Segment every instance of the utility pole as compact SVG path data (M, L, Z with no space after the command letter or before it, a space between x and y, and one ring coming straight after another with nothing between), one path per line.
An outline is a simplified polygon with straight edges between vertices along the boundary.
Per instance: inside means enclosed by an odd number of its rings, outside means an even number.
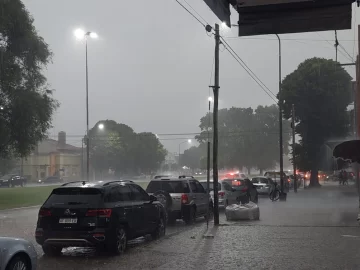
M214 131L213 140L213 172L214 206L214 224L215 226L219 225L219 219L218 196L218 111L219 85L219 54L220 40L219 25L215 23L215 68L213 93L214 97L213 116L213 133Z
M280 161L279 159L280 167L280 183L281 191L280 198L281 202L286 200L286 195L284 192L284 183L283 156L283 131L282 110L282 98L281 93L282 83L281 79L282 75L281 76L282 71L281 50L281 41L280 37L276 33L279 43L279 83L279 131L279 135Z
M208 128L208 133L207 150L207 189L208 187L207 191L209 198L210 196L210 149L211 151L210 144L210 132L209 130L211 122L210 119L211 113L210 115L211 107L211 100L209 95L209 108L208 115L209 119ZM207 223L207 227L208 229L209 221L209 206L208 204Z
M86 180L89 181L90 179L90 147L89 128L89 104L88 85L88 47L87 36L85 36L86 57L86 136L87 140L86 151L86 160L87 164L86 169Z
M295 154L295 106L296 105L292 104L292 153L293 165L294 183L294 192L297 193L297 176L296 171Z
M356 62L356 89L355 93L354 112L356 124L355 135L355 139L357 140L359 139L360 129L359 121L360 117L360 57L358 54ZM358 192L359 200L359 210L358 214L357 221L360 222L360 182L359 169L359 165L360 164L356 163L356 180ZM360 35L360 25L358 25L358 51L360 55L360 39L359 41Z

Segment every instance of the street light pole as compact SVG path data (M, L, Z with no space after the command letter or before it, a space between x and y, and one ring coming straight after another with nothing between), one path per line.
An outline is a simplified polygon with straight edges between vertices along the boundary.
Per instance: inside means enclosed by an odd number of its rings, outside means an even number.
M283 176L284 172L283 167L283 133L282 112L282 99L281 92L282 84L281 77L282 79L281 71L282 73L281 50L281 40L278 34L275 35L277 36L279 43L279 129L280 135L279 133L280 157L280 161L279 159L280 165L280 181L281 193L280 200L286 200L286 194L284 197L284 180Z
M86 126L87 142L86 146L87 156L87 169L86 173L87 177L87 181L89 181L90 169L90 149L89 126L89 107L88 88L88 51L87 38L90 33L87 33L85 36L86 57Z

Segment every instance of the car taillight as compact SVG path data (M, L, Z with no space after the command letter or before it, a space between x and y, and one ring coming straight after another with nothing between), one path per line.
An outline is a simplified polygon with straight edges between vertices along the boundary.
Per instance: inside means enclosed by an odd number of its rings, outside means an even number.
M288 183L292 182L290 181L292 180L288 179Z
M218 193L219 198L220 197L224 197L225 196L225 192L221 191L219 192Z
M248 191L248 187L244 187L243 190L244 191Z
M86 216L91 217L107 217L107 218L111 217L112 211L112 209L96 209L92 210L88 210L86 214Z
M182 194L181 198L181 202L182 204L186 204L189 203L189 199L187 195L188 194Z
M51 211L47 209L40 209L39 212L38 217L46 217L51 216Z

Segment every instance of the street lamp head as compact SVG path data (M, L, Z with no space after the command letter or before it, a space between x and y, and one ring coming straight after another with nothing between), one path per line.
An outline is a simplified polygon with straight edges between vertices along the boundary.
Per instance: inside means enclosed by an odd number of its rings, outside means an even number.
M104 123L103 125L102 123L98 125L98 128L101 130L105 129L104 128Z
M188 140L189 145L192 141L191 139L188 139Z
M90 32L89 35L91 38L96 39L98 38L98 34L94 32Z
M210 96L209 95L208 100L209 102L213 102L213 98Z
M0 110L4 110L4 107L2 106L0 106Z
M84 39L84 38L86 34L86 32L84 30L80 29L76 29L74 32L75 37L78 39Z

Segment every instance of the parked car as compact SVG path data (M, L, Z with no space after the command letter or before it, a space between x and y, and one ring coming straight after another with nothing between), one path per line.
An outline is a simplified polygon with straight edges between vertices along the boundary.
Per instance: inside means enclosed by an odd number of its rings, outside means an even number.
M207 217L208 210L208 206L212 214L213 210L213 201L199 181L191 176L180 176L175 178L163 178L151 180L146 190L150 194L156 196L160 202L164 205L167 212L168 222L172 223L179 219L183 219L188 224L192 224L196 219L198 217L202 216Z
M51 184L62 183L64 182L63 178L62 178L59 176L51 176L47 177L43 180L39 180L38 182L42 184Z
M101 181L93 183L84 182L70 182L54 189L40 209L35 234L37 243L41 245L45 254L55 256L61 254L63 248L70 247L90 246L116 254L122 254L126 249L128 240L151 234L155 239L165 235L166 223L166 213L164 207L155 197L148 194L139 186L130 181L117 180L119 181Z
M259 176L257 177L253 177L251 181L256 188L258 193L262 195L266 195L269 194L271 186L272 186L273 182L271 179L263 176Z
M13 187L18 186L22 186L26 185L27 181L26 177L23 177L19 175L15 174L7 174L9 175L5 175L1 177L0 178L0 186Z
M239 201L239 192L235 192L238 191L234 188L228 183L223 181L219 181L218 186L218 195L219 207L225 208L229 205L238 203ZM210 185L208 190L207 180L202 180L204 181L200 181L201 185L203 186L206 191L210 190L210 195L212 199L213 202L214 198L214 185L213 180L210 181Z
M18 238L0 237L0 269L9 270L36 270L37 266L37 254L35 249L32 243L26 240Z
M271 178L273 181L278 183L279 185L280 183L280 172L270 171L266 172L265 172L264 176L268 178ZM289 176L284 173L283 172L284 187L286 190L290 190L288 189L291 188L291 180Z
M249 179L225 179L221 181L227 183L232 186L231 187L235 189L238 194L239 202L244 203L242 204L247 203L250 201L255 202L253 203L258 203L258 193L256 188Z

